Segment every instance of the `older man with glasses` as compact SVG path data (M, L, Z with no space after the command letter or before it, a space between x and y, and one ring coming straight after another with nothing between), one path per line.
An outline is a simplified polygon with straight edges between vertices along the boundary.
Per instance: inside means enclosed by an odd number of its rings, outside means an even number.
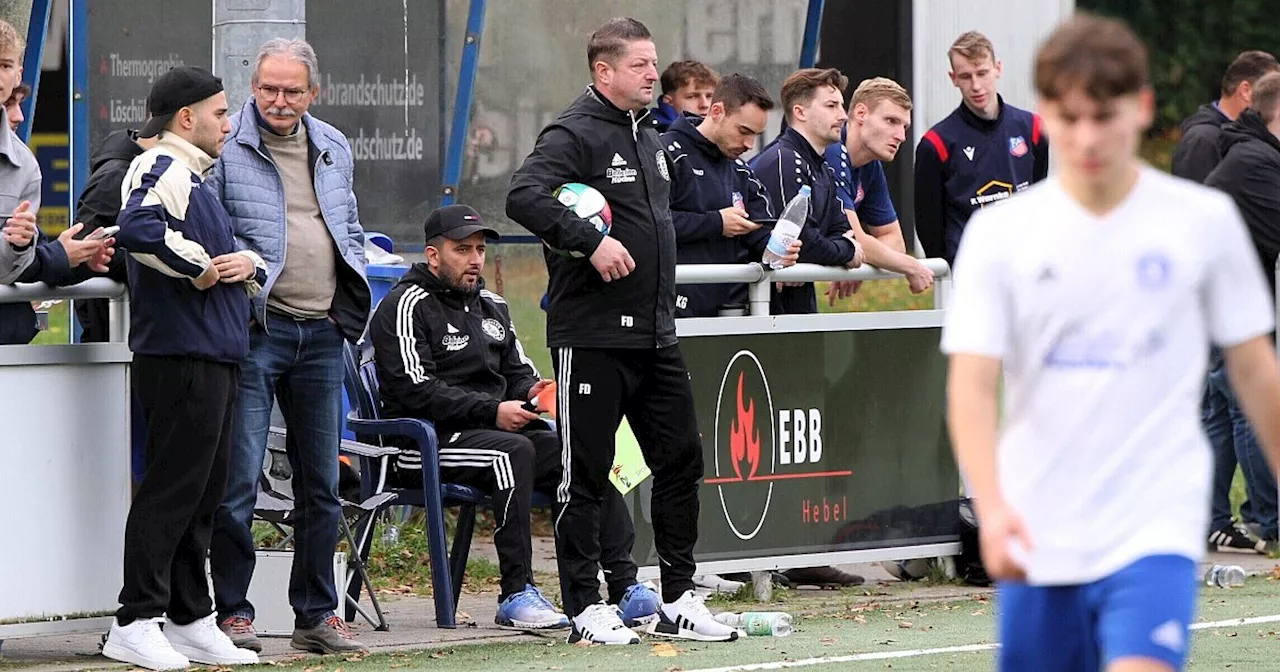
M251 524L273 407L278 402L288 429L287 454L293 469L295 550L288 596L296 616L292 647L324 654L364 650L335 613L339 603L334 581L333 556L339 534L341 510L338 495L338 452L342 423L343 341L357 342L366 327L372 298L365 272L364 236L353 191L353 157L343 133L307 113L318 92L319 74L316 53L304 40L273 39L260 47L252 81L253 94L232 120L232 131L208 182L229 212L238 242L259 254L268 264L268 279L252 306L249 356L242 368L233 450L226 495L217 513L211 549L211 569L220 626L239 647L261 650L253 625L255 610L246 596L256 560Z

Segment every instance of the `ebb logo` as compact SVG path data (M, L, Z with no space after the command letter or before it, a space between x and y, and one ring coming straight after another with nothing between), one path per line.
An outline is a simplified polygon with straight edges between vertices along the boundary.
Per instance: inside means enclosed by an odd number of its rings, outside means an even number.
M742 540L753 539L763 527L774 495L774 481L851 475L852 471L800 471L796 466L817 464L823 457L822 418L819 408L800 409L782 408L775 411L775 400L762 364L753 352L741 349L730 360L725 370L718 395L714 427L714 477L704 479L707 485L716 485L725 519L733 533Z

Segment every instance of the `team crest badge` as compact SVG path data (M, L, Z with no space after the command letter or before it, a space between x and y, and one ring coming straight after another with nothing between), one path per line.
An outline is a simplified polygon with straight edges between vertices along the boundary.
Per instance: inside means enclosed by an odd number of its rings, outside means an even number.
M659 149L656 154L655 158L659 172L664 181L670 181L669 172L665 152L661 149Z
M506 336L506 330L500 322L492 318L486 318L482 323L482 330L492 339L500 342L505 340Z
M1016 136L1009 139L1010 154L1015 157L1022 157L1028 152L1028 148L1023 136Z

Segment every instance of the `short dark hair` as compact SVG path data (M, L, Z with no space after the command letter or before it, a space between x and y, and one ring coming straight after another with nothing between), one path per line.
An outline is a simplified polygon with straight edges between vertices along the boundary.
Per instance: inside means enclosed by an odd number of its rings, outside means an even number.
M651 39L651 34L645 25L636 19L625 17L611 19L596 30L589 39L587 49L588 67L593 71L595 62L603 60L611 65L625 52L628 45L633 42Z
M814 68L800 69L787 77L782 86L781 93L781 100L786 119L790 120L792 107L797 104L807 103L813 99L817 90L824 86L833 86L843 94L848 85L848 78L835 68L822 69Z
M770 111L774 106L774 102L763 85L755 78L739 73L732 73L722 78L714 91L711 103L719 102L723 104L726 113L733 113L745 105L754 104L764 111Z
M1079 87L1092 99L1100 101L1137 93L1148 85L1148 53L1144 44L1124 22L1081 11L1059 26L1040 47L1035 60L1034 80L1037 92L1042 99L1050 101L1059 100L1071 89Z
M1257 50L1251 50L1240 53L1228 67L1222 78L1221 89L1221 96L1230 96L1234 94L1241 84L1247 81L1252 85L1256 84L1260 78L1269 73L1280 70L1280 64L1274 56L1268 52Z
M13 90L9 99L3 104L6 106L15 103L20 99L24 99L30 96L31 92L31 87L25 83L19 83Z
M1253 93L1251 106L1263 119L1267 123L1274 121L1280 109L1280 71L1272 71L1259 78L1253 85Z
M662 95L668 95L674 93L688 84L716 87L720 77L708 66L700 61L686 60L672 63L663 72L660 78Z

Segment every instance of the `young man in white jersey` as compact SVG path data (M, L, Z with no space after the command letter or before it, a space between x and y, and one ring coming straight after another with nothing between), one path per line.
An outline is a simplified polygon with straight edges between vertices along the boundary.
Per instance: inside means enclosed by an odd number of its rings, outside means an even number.
M1273 466L1280 455L1280 371L1270 337L1274 321L1270 294L1240 215L1228 196L1146 167L1137 156L1138 144L1154 113L1145 48L1123 23L1082 14L1061 25L1040 49L1034 69L1046 129L1056 148L1057 174L1020 195L974 214L959 249L954 295L941 346L950 356L948 410L953 446L976 499L985 569L999 582L1000 669L1130 672L1180 670L1187 658L1210 490L1211 454L1197 417L1210 341L1224 348L1229 376ZM1003 426L998 428L998 386L1004 368Z

